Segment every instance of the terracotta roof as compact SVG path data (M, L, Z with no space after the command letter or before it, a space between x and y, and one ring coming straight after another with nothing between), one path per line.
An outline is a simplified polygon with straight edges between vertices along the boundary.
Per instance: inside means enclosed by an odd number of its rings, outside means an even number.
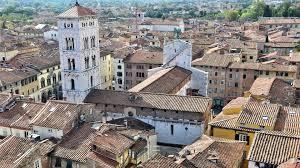
M152 158L149 159L145 162L140 165L141 168L184 168L184 166L174 163L173 159L172 158L168 158L163 156L159 154L154 155Z
M251 102L251 98L247 97L239 97L237 98L232 100L222 109L224 110L226 109L237 108L241 107L248 103L250 100Z
M0 93L0 105L2 105L8 102L12 97L13 96L9 93Z
M128 63L132 63L149 64L163 64L163 52L154 52L142 50L138 50L133 54L129 55L124 61L124 62Z
M259 24L265 25L269 25L270 23L270 25L277 24L275 25L286 24L298 24L300 23L300 19L296 18L279 18L273 19L275 18L271 18L267 19L263 19L259 21Z
M118 162L102 155L98 154L94 152L89 152L87 156L87 158L92 160L96 162L96 167L103 168L116 168L118 166Z
M88 155L91 149L91 144L92 140L96 135L96 131L98 130L91 128L91 124L85 124L76 129L74 129L66 135L64 137L62 141L58 145L55 149L52 155L56 157L60 157L66 159L68 159L80 162L86 162L87 155Z
M195 66L210 66L223 67L227 67L230 63L234 61L234 56L232 55L227 54L211 53L212 54L207 54L202 57L203 58L195 59L196 60L192 61L192 65Z
M275 77L270 78L264 77L260 77L256 79L249 90L252 95L263 95L268 96L271 90L273 83L276 79Z
M9 136L11 137L6 137L0 145L0 167L17 167L21 166L20 163L29 157L34 153L38 153L38 155L43 156L44 156L50 152L51 152L54 146L55 145L47 140L39 142L34 142L28 139L21 138L13 136Z
M60 65L60 61L59 52L57 49L52 49L54 50L49 51L49 53L45 53L45 55L33 56L24 57L18 58L16 59L16 63L22 65L24 65L37 70L41 70L55 66L56 66Z
M57 101L49 100L41 110L37 116L33 119L32 124L32 125L37 126L49 128L51 128L63 130L67 125L68 124L73 121L78 117L78 112L77 110L79 105L74 103L64 102L66 101Z
M284 107L283 109L286 115L287 115L285 120L284 131L290 133L294 134L295 135L299 135L300 137L300 108L298 107Z
M287 65L271 64L253 63L247 62L249 63L243 63L233 62L229 67L229 68L238 69L249 69L256 70L273 71L278 71L291 72L295 72L297 71L297 67L293 65Z
M4 127L12 127L20 129L28 130L32 129L30 127L30 123L33 118L38 114L40 109L45 105L41 103L26 102L18 101L17 101L15 106L11 109L7 111L0 113L0 125Z
M292 158L299 158L300 156L300 137L298 136L293 136L289 134L287 134L276 132L256 132L255 135L252 146L251 147L248 156L247 160L263 163L278 165L287 161Z
M176 88L189 77L191 76L192 72L189 70L177 66L169 68L165 69L164 69L155 73L142 82L135 86L128 91L133 92L145 92L158 93L162 93L171 94L174 90Z
M90 9L79 5L76 5L72 7L66 11L62 13L57 16L59 18L77 18L87 16L92 16L96 15L96 13Z
M21 81L23 79L37 75L39 72L35 70L27 68L22 68L24 69L12 69L0 70L0 86L4 86L9 84L13 84L15 82Z
M251 102L247 104L242 111L239 116L237 122L241 124L246 124L262 126L266 126L274 128L280 108L279 105L275 104L263 104L255 102Z
M254 132L257 130L243 127L239 127L238 123L237 125L238 116L234 115L228 115L228 118L227 118L220 120L216 121L214 120L208 124L214 127L230 129L244 131L250 132Z
M186 159L184 160L187 160L195 166L195 167L200 168L204 168L209 167L211 168L236 167L241 164L242 159L245 146L245 142L237 141L232 141L234 140L229 141L220 139L211 139L211 138L204 135L204 137L203 137L192 144L184 148L181 152L187 150L191 152L191 155L186 155ZM210 159L214 159L211 157L215 157L217 158L217 162L216 163L210 160ZM186 165L187 162L184 162L181 164Z
M113 124L119 125L123 125L131 129L142 130L151 130L155 128L151 125L140 120L132 117L125 117L123 118L114 119L109 121L108 122L108 123Z
M92 144L106 151L108 151L118 156L121 154L123 154L125 150L130 148L134 143L134 141L117 132L113 130L109 130L102 133L97 133L97 135L93 140Z
M170 110L205 113L210 106L211 102L211 98L206 98L194 96L181 96L164 94L150 93L141 93L143 92L133 93L125 91L101 90L92 90L85 99L84 102L92 103L97 104L97 103L106 104L111 104L128 106L141 107L161 109ZM134 100L131 100L130 97L132 98L134 95Z

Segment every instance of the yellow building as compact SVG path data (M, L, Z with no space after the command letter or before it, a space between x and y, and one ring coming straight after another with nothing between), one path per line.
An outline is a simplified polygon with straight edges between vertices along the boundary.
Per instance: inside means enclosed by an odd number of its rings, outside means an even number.
M112 54L113 53L109 52L102 51L100 54L100 69L101 85L101 89L112 89L112 83L113 79L112 74L113 74L112 65L113 60L112 59Z
M253 141L254 135L256 131L267 130L276 130L276 122L279 116L280 106L276 104L262 104L257 102L253 102L251 98L246 98L240 97L233 100L227 105L226 105L221 113L209 123L209 135L216 137L238 140L247 142L246 149L246 153L248 154L251 145Z
M59 56L58 54L58 50L54 50L50 52L52 53L47 53L51 51L47 51L43 56L33 56L23 57L23 58L19 60L22 64L31 68L37 71L38 73L36 79L35 87L37 92L35 96L34 96L36 101L46 102L48 99L53 98L58 99L62 99L61 77L60 64Z
M38 85L37 77L39 73L38 71L29 68L15 69L5 68L0 70L0 82L1 80L0 88L0 92L7 92L15 94L19 94L28 97L30 97L35 100L37 99L37 92L39 88Z

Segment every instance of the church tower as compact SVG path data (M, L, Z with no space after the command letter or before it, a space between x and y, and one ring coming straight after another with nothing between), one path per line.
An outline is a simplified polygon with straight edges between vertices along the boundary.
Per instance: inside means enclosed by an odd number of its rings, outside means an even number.
M92 88L100 88L100 59L99 38L99 34L98 21L96 15L92 10L81 6L76 1L76 4L68 10L57 16L58 20L59 45L60 53L60 61L62 76L62 84L63 94L64 100L71 102L79 103L83 101Z

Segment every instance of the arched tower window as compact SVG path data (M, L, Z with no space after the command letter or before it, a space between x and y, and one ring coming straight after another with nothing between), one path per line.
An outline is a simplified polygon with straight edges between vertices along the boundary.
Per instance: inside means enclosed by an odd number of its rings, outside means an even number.
M51 84L51 80L50 76L47 76L47 86L50 86Z
M91 87L93 87L93 76L91 76L90 79Z
M71 70L72 65L71 67L71 61L72 60L68 59L68 70Z
M75 70L75 59L72 59L71 63L72 65L72 70Z
M59 72L58 75L58 79L60 82L61 78L61 72Z
M53 78L52 76L53 80L53 84L56 84L57 80L56 79L56 75L57 74L53 73Z
M74 79L71 79L71 90L75 90L75 83Z
M96 56L94 54L92 57L92 66L96 66Z
M41 78L41 88L44 88L45 86L45 79L43 78Z

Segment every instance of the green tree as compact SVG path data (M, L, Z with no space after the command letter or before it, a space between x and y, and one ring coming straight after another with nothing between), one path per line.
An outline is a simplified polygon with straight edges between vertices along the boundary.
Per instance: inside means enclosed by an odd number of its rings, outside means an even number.
M266 17L272 17L272 10L270 6L269 5L265 5L264 9L264 13L263 16Z
M225 11L224 14L225 19L229 21L237 21L239 18L239 12L235 10L227 10L229 11Z

